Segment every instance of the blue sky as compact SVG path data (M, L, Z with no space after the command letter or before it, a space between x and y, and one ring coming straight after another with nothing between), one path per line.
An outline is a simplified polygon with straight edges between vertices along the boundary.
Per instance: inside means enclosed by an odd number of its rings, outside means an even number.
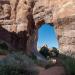
M48 44L46 45L50 48L54 47L58 48L59 47L57 37L56 35L54 26L50 26L49 24L45 24L41 26L38 31L38 37L37 48L39 48L43 46L44 44Z

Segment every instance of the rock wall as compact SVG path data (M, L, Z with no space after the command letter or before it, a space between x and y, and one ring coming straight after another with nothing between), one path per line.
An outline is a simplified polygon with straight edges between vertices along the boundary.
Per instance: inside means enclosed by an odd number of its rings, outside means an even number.
M62 37L59 39L60 45L60 47L63 52L74 53L75 53L75 49L74 51L75 47L75 22L70 22L72 23L65 25L67 24L63 25L62 33Z
M22 50L26 51L27 43L27 41L34 31L35 28L35 24L32 13L33 12L33 8L35 3L35 1L31 0L0 0L0 40L2 40L9 43L13 48L14 46L14 49L18 50Z
M75 31L74 27L75 29L75 0L0 0L0 40L6 41L7 42L13 47L16 49L22 50L26 51L27 49L27 52L36 51L38 36L38 30L40 26L44 23L52 23L54 24L57 31L58 41L59 39L60 49L63 51L67 51L71 50L74 51L74 47L75 43L74 45L75 36L74 35Z
M67 52L72 53L70 52L74 53L75 52L74 48L75 49L74 45L75 45L74 41L75 43L75 37L74 39L75 33L75 28L74 30L75 26L75 0L68 0L70 1L66 0L55 0L57 1L53 0L45 0L43 1L39 0L35 5L34 9L34 13L33 11L34 15L35 24L37 28L38 31L38 28L42 25L40 24L47 23L53 23L55 25L56 31L58 38L60 48L59 48L61 52Z

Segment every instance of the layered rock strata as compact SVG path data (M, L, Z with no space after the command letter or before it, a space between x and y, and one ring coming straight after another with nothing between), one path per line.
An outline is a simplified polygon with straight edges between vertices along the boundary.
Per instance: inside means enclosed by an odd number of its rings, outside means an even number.
M38 32L39 26L40 28L43 23L50 23L54 24L55 28L56 28L56 32L57 34L60 47L60 50L64 52L67 51L74 51L75 47L74 48L75 42L74 44L75 38L75 28L74 30L75 26L75 0L0 0L0 40L2 40L9 43L10 45L16 49L27 51L25 50L29 51L27 52L36 51L37 47L38 36Z

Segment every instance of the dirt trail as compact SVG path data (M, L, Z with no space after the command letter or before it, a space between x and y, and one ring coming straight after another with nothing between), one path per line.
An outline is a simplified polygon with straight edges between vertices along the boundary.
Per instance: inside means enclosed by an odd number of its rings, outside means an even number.
M46 70L40 71L40 74L38 75L66 75L64 68L65 67L59 66L56 66L52 67Z
M39 75L66 75L65 69L64 68L62 64L63 63L61 63L59 58L55 58L56 60L56 64L53 64L55 65L47 69L41 68L43 67L38 67L37 65L37 69L38 68L40 72ZM5 55L0 55L0 60L6 57Z
M57 61L55 65L49 68L50 69L40 70L40 71L39 75L66 75L65 69L64 68L62 64L58 58L56 58Z

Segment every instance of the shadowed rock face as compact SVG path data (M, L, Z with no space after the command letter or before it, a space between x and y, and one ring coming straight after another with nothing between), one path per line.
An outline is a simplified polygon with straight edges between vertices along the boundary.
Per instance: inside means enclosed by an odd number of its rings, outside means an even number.
M1 26L0 31L0 39L5 41L9 43L14 47L17 49L26 50L27 48L27 52L32 52L30 51L36 50L38 37L38 28L42 25L40 24L47 23L53 23L55 25L57 33L60 46L60 49L62 49L62 51L70 51L70 50L74 51L75 39L75 34L74 36L75 32L75 1L73 0L0 0L0 28ZM7 31L9 33L7 33L2 31L3 29ZM15 35L11 34L14 33ZM14 38L11 38L12 37ZM14 42L11 42L12 41Z

